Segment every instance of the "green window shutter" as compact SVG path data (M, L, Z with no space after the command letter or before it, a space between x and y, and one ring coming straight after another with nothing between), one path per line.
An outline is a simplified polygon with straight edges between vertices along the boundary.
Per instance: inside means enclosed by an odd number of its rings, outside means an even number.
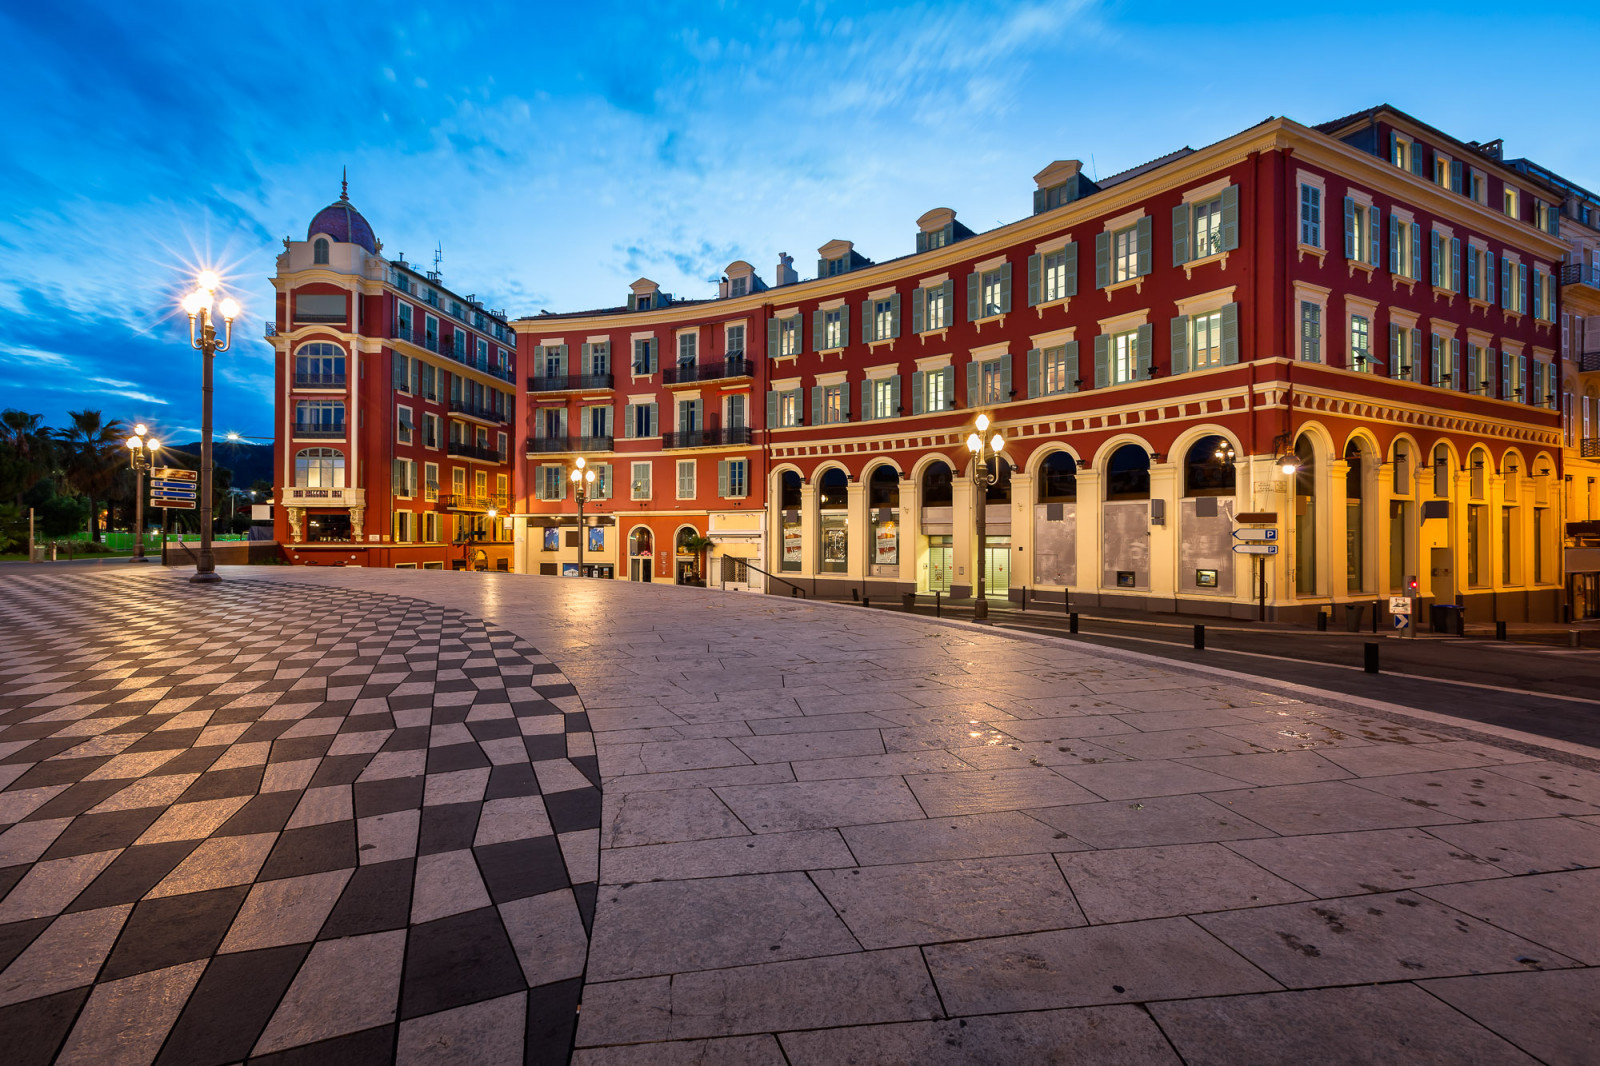
M1079 251L1077 242L1066 244L1062 251L1064 259L1064 284L1063 291L1066 296L1073 296L1077 295L1078 269L1078 257Z
M407 365L407 357L398 352L394 352L392 362L392 378L391 389L399 390L405 387L408 378Z
M1421 230L1419 224L1412 222L1409 227L1411 248L1411 271L1410 276L1415 279L1420 280L1421 276L1421 267L1422 247L1420 239Z
M1109 335L1102 334L1097 336L1094 341L1094 388L1103 388L1109 386Z
M1461 342L1456 338L1450 338L1450 387L1459 391L1470 391L1462 376L1461 355Z
M940 371L944 380L944 395L946 399L947 409L954 409L956 405L954 398L954 366L947 366Z
M919 230L916 236L916 252L921 253L927 250L927 245L928 233Z
M1234 302L1226 305L1221 309L1221 359L1224 364L1235 364L1239 362L1238 315L1238 303Z
M1028 256L1028 306L1037 306L1041 301L1041 265L1043 256L1038 254Z
M1011 312L1012 266L1009 260L1002 264L1000 271L1001 279L1000 312L1004 314Z
M1151 255L1153 239L1152 235L1153 231L1152 219L1147 214L1139 219L1136 225L1137 248L1136 275L1141 276L1149 275L1151 268Z
M1430 383L1436 386L1440 386L1442 381L1442 365L1441 338L1435 334L1430 334Z
M779 427L779 411L778 407L779 395L775 390L768 390L766 398L766 417L765 428L769 430Z
M1176 375L1188 372L1189 368L1188 346L1189 318L1185 316L1177 316L1171 319L1171 373Z
M1451 237L1451 288L1453 292L1461 292L1461 238Z
M969 408L979 406L980 386L980 364L974 361L967 364L967 382L966 403Z
M726 499L729 495L729 463L726 459L718 462L718 496Z
M1419 359L1422 348L1422 331L1418 328L1413 328L1410 332L1411 369L1407 379L1413 381L1418 381L1420 374L1419 370L1416 365Z
M1239 240L1239 223L1238 184L1232 184L1223 189L1222 196L1221 246L1224 251L1237 249Z
M627 298L627 309L629 312L636 310L636 295L630 294Z
M1518 294L1516 311L1526 313L1528 309L1528 264L1518 264Z
M649 373L653 374L658 372L659 368L659 340L655 338L651 338L647 341L648 351L648 361Z
M1388 161L1393 164L1397 159L1397 151L1398 147L1396 133L1391 129L1388 134Z
M819 352L823 350L825 342L824 329L824 313L820 308L813 311L813 350Z
M1402 224L1398 216L1390 215L1389 239L1390 243L1390 262L1389 269L1391 273L1398 275L1401 271L1401 251L1400 228Z
M636 408L632 404L624 406L624 416L623 435L624 439L632 439L636 436L635 429L636 425L635 420L635 412Z
M1543 277L1541 272L1536 269L1533 271L1532 288L1533 301L1532 305L1533 313L1536 318L1543 316Z
M1096 287L1102 289L1107 287L1110 282L1110 234L1103 232L1096 235L1095 240L1096 268Z
M827 272L828 260L820 257L817 262L817 275L819 279L828 276Z
M1430 267L1431 283L1435 286L1442 285L1441 236L1437 230L1430 230Z
M901 329L901 294L896 292L891 295L891 325L890 334L891 338L899 338Z
M780 323L778 319L774 318L768 320L767 329L767 345L766 356L770 358L777 355L779 350L779 339Z
M1464 184L1464 179L1463 163L1459 160L1450 160L1450 183L1451 191L1459 194L1463 192Z
M1369 248L1367 261L1375 267L1381 263L1381 226L1382 214L1379 208L1374 205L1368 208L1369 216Z
M811 425L823 425L823 386L813 386L811 392L812 408Z
M847 345L849 341L850 329L850 305L847 303L839 308L840 322L840 347Z
M857 383L856 390L857 402L856 406L859 413L859 420L864 421L872 420L874 416L872 401L872 380L865 379Z
M954 324L955 314L955 282L953 278L947 278L943 283L944 326L948 327Z
M924 383L924 371L919 370L912 372L912 414L925 414L925 399L926 395Z
M1346 196L1344 200L1344 231L1345 253L1346 259L1358 259L1357 249L1356 204L1352 197Z
M659 422L659 404L654 403L647 405L648 419L648 436L655 437L660 435Z
M704 399L697 399L693 401L693 415L694 425L696 429L704 429L706 425L704 418Z
M1078 342L1072 341L1065 345L1064 358L1066 373L1066 391L1070 393L1078 392L1078 380L1080 371Z
M1399 326L1391 324L1390 329L1389 362L1391 377L1400 377L1402 368L1401 351L1401 332Z
M901 405L901 376L897 374L890 378L890 417L896 417L903 413Z
M1411 148L1411 170L1414 175L1425 175L1424 167L1426 152L1423 146L1413 141Z
M1013 392L1012 377L1012 366L1010 353L1001 357L1000 376L1001 374L1000 403L1006 403L1011 401Z
M1028 399L1036 399L1043 394L1041 372L1041 353L1039 349L1029 349L1027 356L1028 392Z
M580 347L580 360L582 365L581 369L583 373L587 373L591 364L592 345L588 343L583 343Z
M874 334L875 324L875 317L873 311L874 301L870 298L862 301L861 338L863 343L869 343L877 339Z
M1033 214L1037 215L1047 209L1047 190L1043 189L1036 189L1033 194Z
M918 288L912 292L912 334L918 334L923 333L925 317L926 289Z
M1180 266L1189 260L1188 241L1191 207L1188 203L1182 203L1172 208L1172 266Z
M981 279L979 273L973 272L968 275L967 286L967 295L968 321L976 321L980 316L980 289Z
M1153 335L1153 325L1146 323L1138 327L1137 334L1138 351L1137 356L1137 366L1144 371L1144 377L1148 379L1153 376L1154 364Z
M1510 308L1514 300L1512 285L1512 274L1511 269L1512 265L1510 261L1502 258L1500 265L1501 306Z

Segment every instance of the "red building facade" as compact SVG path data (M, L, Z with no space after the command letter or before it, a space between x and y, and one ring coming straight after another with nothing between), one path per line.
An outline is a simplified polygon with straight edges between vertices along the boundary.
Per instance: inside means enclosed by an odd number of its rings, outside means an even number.
M448 569L510 569L511 434L515 407L515 345L504 316L442 286L438 273L421 273L402 260L386 260L369 224L343 196L312 219L305 241L285 240L273 281L277 290L276 323L267 330L276 353L276 484L275 535L290 563Z
M1555 191L1471 146L1386 107L1313 128L1277 118L1197 151L1188 149L1095 182L1068 160L1037 174L1032 216L976 235L941 208L916 220L914 254L875 264L842 240L819 248L818 277L800 284L784 256L770 288L744 263L732 264L715 300L672 300L642 278L622 308L515 320L528 394L518 406L515 568L539 574L573 569L580 538L587 572L631 579L732 581L771 591L829 595L940 591L969 596L981 565L991 594L1112 603L1230 615L1259 609L1290 618L1400 592L1414 575L1425 599L1464 603L1475 617L1552 617L1560 602L1560 389ZM988 537L979 551L968 436L982 412L1007 441L984 505ZM1270 515L1278 549L1259 575L1233 549L1237 514ZM606 524L580 535L569 473L580 455L604 477L586 512Z

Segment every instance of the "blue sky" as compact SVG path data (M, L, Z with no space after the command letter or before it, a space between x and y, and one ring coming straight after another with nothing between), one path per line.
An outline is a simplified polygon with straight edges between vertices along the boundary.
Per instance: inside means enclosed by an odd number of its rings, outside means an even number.
M1208 144L1274 114L1314 123L1386 101L1465 139L1504 137L1509 155L1526 155L1590 188L1600 187L1600 125L1575 93L1583 74L1565 41L1595 38L1600 9L1573 3L1565 13L1483 4L1356 3L1313 15L1280 5L1208 6L1102 2L942 4L374 4L36 4L0 6L0 85L13 113L0 153L0 406L21 406L59 424L76 407L149 422L172 439L192 439L199 424L199 367L175 304L200 264L219 266L245 310L233 351L218 358L216 430L266 434L271 424L271 350L261 339L281 237L303 238L311 215L337 196L340 167L349 165L351 196L391 253L424 263L442 243L445 283L516 315L616 305L641 274L684 296L704 296L729 260L747 258L768 280L781 250L807 275L819 244L842 237L878 261L911 251L917 215L943 205L977 231L1029 213L1033 174L1055 158L1082 158L1093 173L1109 174L1183 146Z

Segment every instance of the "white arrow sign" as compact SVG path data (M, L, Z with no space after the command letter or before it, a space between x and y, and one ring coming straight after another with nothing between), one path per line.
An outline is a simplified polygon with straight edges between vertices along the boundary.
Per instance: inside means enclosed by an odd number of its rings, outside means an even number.
M1276 555L1279 549L1277 544L1247 542L1234 544L1232 548L1233 552L1239 554L1270 555Z
M1275 528L1262 528L1260 529L1241 529L1233 531L1233 537L1238 540L1249 541L1277 541L1279 531Z

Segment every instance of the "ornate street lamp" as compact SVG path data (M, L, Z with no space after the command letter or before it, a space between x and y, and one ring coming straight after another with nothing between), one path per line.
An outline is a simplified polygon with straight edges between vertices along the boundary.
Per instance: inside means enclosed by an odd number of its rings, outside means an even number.
M587 469L587 462L582 456L575 459L575 469L571 470L570 478L574 485L578 510L578 577L582 577L583 564L586 536L584 517L584 507L587 501L589 490L595 480L595 472L591 469Z
M144 477L151 469L155 454L160 447L160 442L148 436L147 426L139 422L134 428L134 435L129 438L126 443L130 450L130 461L136 477L135 494L136 498L135 539L134 553L131 562L141 563L149 561L145 555L144 532Z
M976 576L976 597L974 605L974 621L986 621L988 615L984 574L986 563L986 500L988 487L998 476L998 467L994 475L990 474L988 464L991 458L998 460L1006 442L997 430L987 441L984 436L990 426L988 415L980 413L976 421L976 431L967 438L967 447L974 454L973 478L975 501L975 515L978 562Z
M214 324L213 303L219 279L215 272L207 270L199 275L197 288L183 299L183 307L189 318L191 347L203 353L201 462L200 479L200 521L201 545L195 574L189 580L199 583L212 583L222 580L216 572L212 546L212 427L213 355L230 349L232 323L239 313L239 304L232 298L222 299L219 309L225 324L223 340L218 344Z

